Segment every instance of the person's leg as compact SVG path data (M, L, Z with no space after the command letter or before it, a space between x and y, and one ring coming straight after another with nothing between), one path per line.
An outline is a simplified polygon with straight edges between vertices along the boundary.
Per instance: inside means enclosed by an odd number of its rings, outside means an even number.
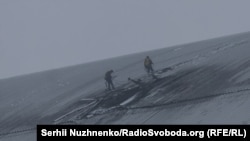
M105 82L106 89L108 89L108 81L106 79Z
M150 73L150 70L148 66L145 67L148 74Z
M107 80L108 84L108 90L111 90L110 85L111 85L109 80L108 82Z
M110 83L112 87L112 89L115 89L113 82L111 81Z
M153 67L151 66L153 65L150 65L149 69L153 74L154 70Z

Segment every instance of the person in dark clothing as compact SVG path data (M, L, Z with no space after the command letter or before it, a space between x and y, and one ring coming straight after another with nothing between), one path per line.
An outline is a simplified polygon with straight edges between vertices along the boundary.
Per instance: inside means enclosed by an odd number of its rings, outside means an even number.
M112 75L111 74L115 71L112 70L110 70L106 72L105 75L106 84L108 85L105 85L109 88L107 89L110 90L112 89L110 88L115 89L112 79Z
M148 74L151 73L155 72L154 71L153 66L152 68L153 63L150 57L148 56L147 56L144 61L144 66Z

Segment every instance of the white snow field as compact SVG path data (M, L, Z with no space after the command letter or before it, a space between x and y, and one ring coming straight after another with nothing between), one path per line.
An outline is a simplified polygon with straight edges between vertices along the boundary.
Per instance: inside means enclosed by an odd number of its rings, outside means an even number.
M5 79L0 80L0 141L29 141L36 140L36 125L39 124L250 124L250 34L249 32L240 34L167 48L135 54L64 68ZM113 80L117 90L111 92L105 91L104 79L104 73L109 69L113 69L117 77ZM143 65L144 59L148 54L154 62L155 78L146 74ZM143 84L139 86L128 80L128 77L136 80L141 79Z

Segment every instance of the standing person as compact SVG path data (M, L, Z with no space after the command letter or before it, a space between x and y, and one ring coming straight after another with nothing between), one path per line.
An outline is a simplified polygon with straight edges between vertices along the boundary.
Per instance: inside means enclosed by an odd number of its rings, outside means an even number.
M109 90L111 90L111 86L113 90L114 89L115 89L112 79L112 75L111 74L115 71L112 70L110 70L105 73L105 78L108 89Z
M151 73L155 72L154 71L152 66L153 64L153 63L150 57L148 56L147 56L144 61L144 66L148 74Z

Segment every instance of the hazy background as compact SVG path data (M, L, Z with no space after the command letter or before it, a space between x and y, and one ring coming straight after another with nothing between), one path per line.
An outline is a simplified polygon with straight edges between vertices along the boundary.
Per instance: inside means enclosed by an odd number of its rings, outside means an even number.
M45 70L107 58L138 52L171 46L196 41L227 35L242 32L250 31L249 6L250 0L142 0L0 0L0 78L4 78L27 73Z

